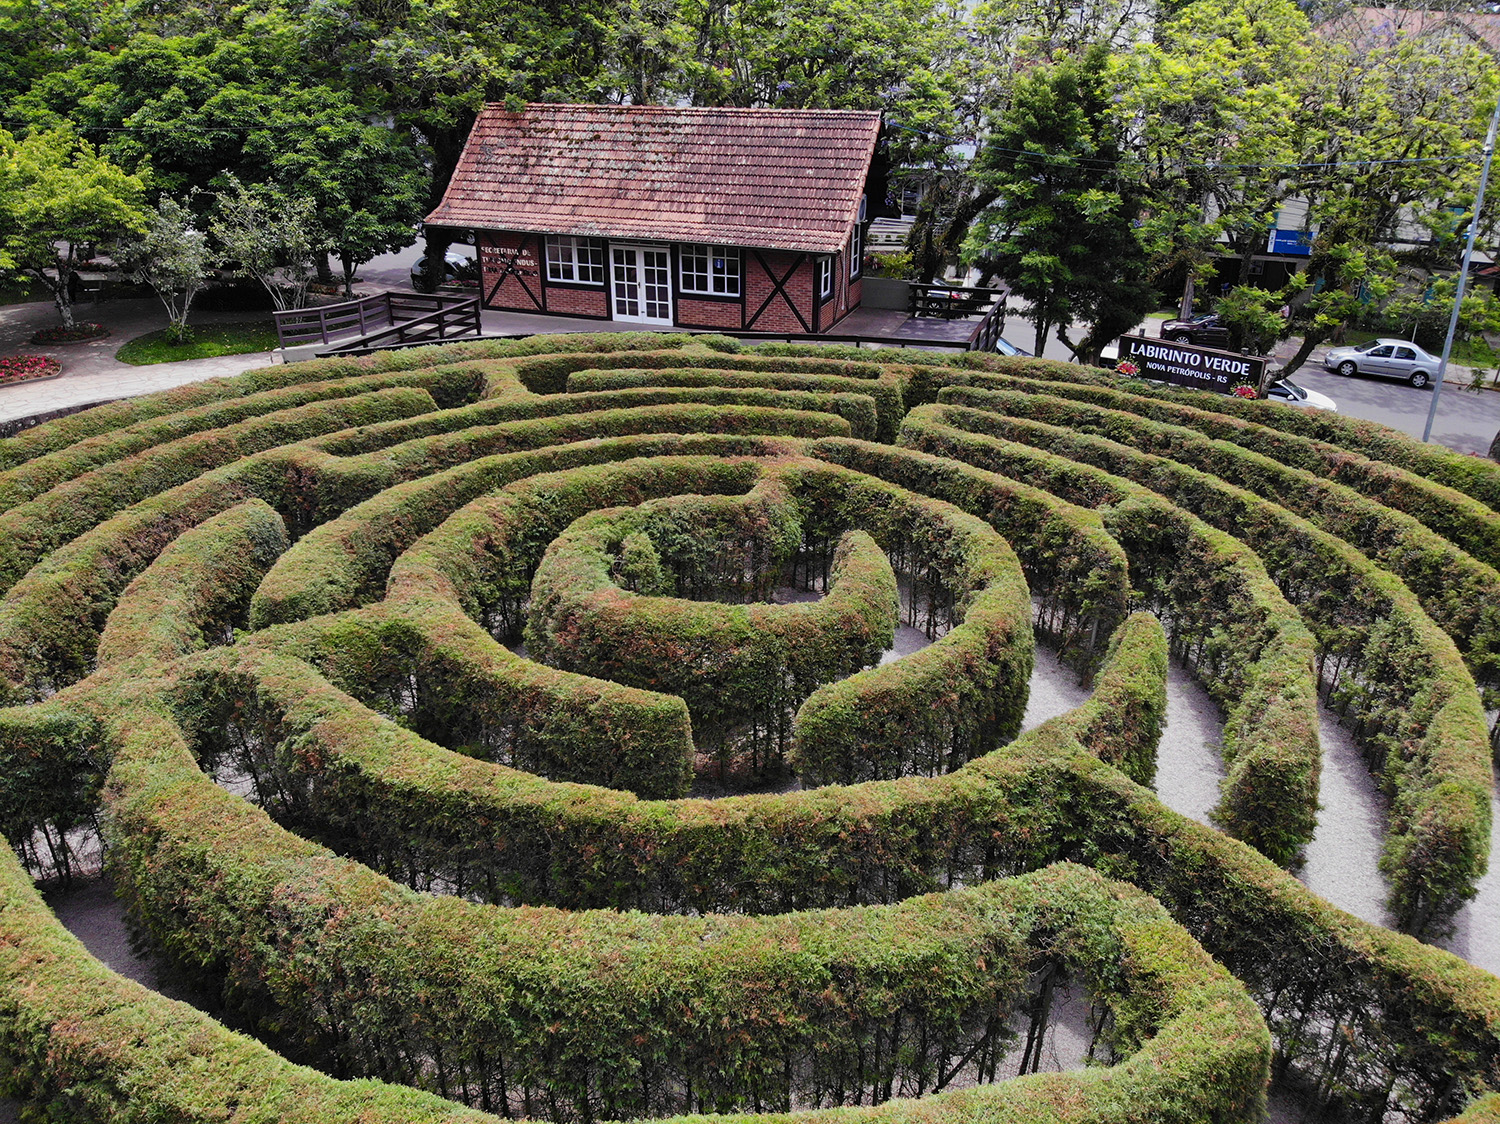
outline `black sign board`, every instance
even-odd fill
[[[1119,341],[1119,363],[1129,360],[1139,368],[1139,377],[1191,388],[1230,393],[1235,386],[1244,384],[1258,386],[1268,363],[1266,358],[1125,334]]]

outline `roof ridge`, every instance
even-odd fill
[[[521,110],[511,109],[503,102],[487,102],[482,109],[520,115],[535,109],[569,109],[608,113],[643,112],[665,112],[687,114],[720,114],[754,116],[795,115],[853,117],[879,117],[882,110],[869,109],[713,106],[677,106],[653,104],[626,104],[570,102],[527,102]]]

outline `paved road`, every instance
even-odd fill
[[[1400,382],[1363,376],[1347,378],[1323,371],[1320,364],[1305,366],[1293,376],[1295,382],[1332,397],[1344,415],[1381,422],[1420,439],[1434,393],[1430,388],[1419,390]],[[1486,455],[1492,441],[1500,430],[1500,391],[1486,390],[1476,394],[1467,390],[1471,377],[1468,369],[1451,367],[1440,394],[1431,439],[1458,452]]]

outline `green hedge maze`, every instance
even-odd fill
[[[1104,372],[1037,360],[772,345],[644,333],[482,341],[277,367],[86,410],[0,441],[0,893],[0,1088],[37,1121],[608,1121],[716,1114],[772,1122],[1258,1121],[1285,1090],[1330,1119],[1500,1121],[1500,981],[1434,944],[1476,893],[1490,857],[1494,710],[1500,688],[1500,470],[1350,419],[1125,383]],[[1319,817],[1319,708],[1349,731],[1388,802],[1382,862],[1391,929],[1352,917],[1310,893],[1293,874]],[[36,888],[91,871],[101,861],[138,937],[203,1003],[170,1001],[105,968],[54,917]],[[1170,811],[1154,790],[1172,660],[1220,707],[1225,775],[1210,827]],[[1041,1046],[1060,987],[1085,998],[1085,1065],[1042,1073]],[[1023,729],[1038,643],[1088,690],[1082,705]],[[919,638],[900,659],[882,659],[901,635]]]

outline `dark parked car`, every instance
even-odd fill
[[[445,254],[445,274],[440,284],[451,285],[475,284],[478,280],[478,267],[475,258],[450,248]],[[411,267],[410,271],[412,287],[420,292],[429,287],[424,284],[426,257],[420,257]]]
[[[1222,325],[1217,315],[1209,313],[1197,316],[1190,320],[1169,320],[1162,325],[1161,338],[1181,343],[1188,343],[1203,346],[1223,348],[1228,347],[1230,341],[1228,328]]]

